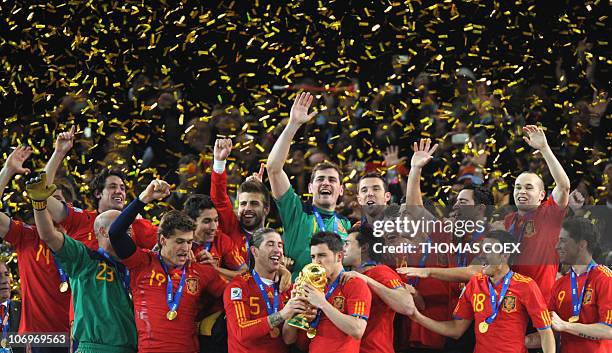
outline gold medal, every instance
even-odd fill
[[[490,325],[483,321],[479,325],[479,329],[480,333],[484,333],[483,334],[487,332]]]
[[[68,282],[61,282],[59,286],[59,289],[61,293],[63,293],[67,292],[69,287]]]
[[[169,311],[168,311],[166,316],[168,320],[172,321],[173,320],[177,317],[178,314],[177,311],[173,310]]]
[[[307,337],[310,339],[312,339],[316,336],[317,332],[316,328],[314,328],[310,327],[307,331]]]
[[[280,329],[278,327],[274,327],[270,332],[270,336],[273,338],[275,338],[279,337],[280,333]]]
[[[5,338],[3,338],[0,343],[1,347],[3,348],[7,348],[8,346],[8,340]]]
[[[574,323],[579,321],[579,316],[571,316],[568,321],[571,323]]]

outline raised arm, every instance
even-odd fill
[[[553,190],[552,195],[556,204],[563,208],[567,207],[569,199],[570,187],[570,181],[560,162],[556,158],[547,142],[546,136],[541,128],[533,125],[528,125],[523,128],[523,132],[528,135],[523,137],[524,141],[533,148],[539,150],[543,157],[555,182],[555,187]]]
[[[239,226],[238,218],[234,212],[232,203],[227,193],[227,176],[225,173],[226,160],[231,153],[232,145],[231,139],[216,139],[213,154],[214,158],[213,167],[213,171],[211,174],[211,180],[210,195],[213,203],[219,214],[220,227],[227,235],[234,236]],[[236,242],[240,242],[243,240],[241,239],[232,239]]]
[[[54,253],[60,251],[64,243],[64,237],[62,233],[56,230],[49,214],[46,208],[47,204],[47,200],[55,191],[57,187],[53,184],[47,185],[46,176],[44,172],[38,177],[34,178],[27,182],[26,187],[26,191],[32,202],[35,220],[39,236],[48,246]]]
[[[57,138],[54,151],[52,155],[49,160],[45,166],[45,171],[47,175],[47,181],[50,185],[53,183],[57,172],[62,162],[70,150],[73,146],[74,136],[76,129],[77,128],[73,125],[69,131],[60,133]]]
[[[433,157],[433,153],[437,150],[438,144],[431,147],[431,139],[421,139],[418,144],[414,141],[413,148],[414,153],[411,160],[411,167],[409,172],[406,190],[406,201],[405,203],[408,213],[413,215],[416,213],[410,211],[411,206],[423,206],[422,194],[420,184],[421,173],[423,168]]]
[[[32,150],[28,147],[20,146],[11,152],[0,171],[0,202],[1,202],[4,191],[13,176],[17,174],[24,174],[31,173],[29,169],[23,167],[23,164],[31,154]],[[0,237],[3,238],[8,233],[10,225],[10,218],[0,211]]]
[[[109,237],[111,244],[117,255],[121,259],[129,258],[136,250],[136,245],[132,239],[128,234],[128,230],[130,226],[135,220],[139,213],[143,211],[146,204],[154,200],[160,200],[170,195],[170,187],[165,181],[157,180],[153,180],[141,194],[138,198],[131,202],[112,223],[109,229]]]
[[[275,143],[269,155],[266,167],[270,181],[272,196],[277,199],[284,195],[290,187],[289,179],[283,168],[285,162],[289,153],[291,142],[300,127],[311,119],[316,115],[316,110],[308,114],[308,110],[312,102],[314,97],[307,93],[302,93],[297,96],[291,109],[289,121],[287,125]]]

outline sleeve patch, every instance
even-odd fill
[[[230,296],[230,300],[242,300],[242,289],[240,288],[231,288]]]

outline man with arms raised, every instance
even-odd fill
[[[539,331],[544,353],[555,353],[554,336],[551,327],[552,322],[541,293],[536,283],[530,278],[513,272],[509,266],[509,260],[512,255],[511,250],[515,241],[508,232],[497,230],[489,233],[483,242],[483,246],[504,245],[509,246],[508,250],[497,253],[492,251],[482,255],[482,273],[474,276],[467,285],[455,310],[455,321],[436,321],[425,316],[416,309],[411,318],[416,322],[434,332],[457,339],[463,335],[470,326],[471,322],[475,320],[476,342],[474,353],[526,353],[525,334],[529,320]]]
[[[554,330],[561,333],[561,353],[585,352],[594,353],[606,353],[612,351],[612,304],[612,272],[605,266],[596,264],[593,259],[593,251],[598,247],[598,238],[596,227],[586,218],[572,217],[563,222],[557,249],[562,263],[571,266],[569,272],[557,280],[552,289],[552,294],[549,300],[549,308],[552,312],[552,326]],[[531,334],[526,342],[529,347],[534,348],[539,347],[539,337]]]
[[[57,187],[53,184],[47,185],[46,177],[44,173],[38,178],[32,179],[25,188],[33,204],[35,220],[40,237],[54,253],[59,264],[64,268],[70,279],[75,310],[73,333],[75,338],[79,341],[79,353],[135,353],[137,349],[136,333],[134,321],[133,305],[129,295],[129,275],[126,269],[119,261],[110,243],[107,231],[120,213],[115,210],[109,210],[96,217],[94,228],[98,244],[98,251],[92,251],[83,244],[56,230],[46,208],[48,199]]]
[[[316,335],[311,341],[309,347],[309,353],[325,353],[329,352],[342,353],[359,353],[360,344],[366,328],[371,306],[371,293],[366,283],[361,278],[352,278],[345,282],[340,281],[344,272],[342,261],[344,256],[343,249],[343,242],[338,234],[331,232],[319,232],[312,237],[310,249],[312,262],[320,265],[326,270],[327,284],[324,294],[309,284],[304,285],[305,299],[313,306],[320,310],[315,319],[310,323],[310,327],[316,330]],[[285,323],[283,330],[283,338],[288,345],[296,341],[297,329]]]
[[[251,237],[254,231],[264,227],[266,217],[270,209],[270,197],[268,191],[262,182],[263,175],[263,169],[254,177],[250,177],[238,187],[238,217],[234,212],[232,204],[227,192],[227,175],[225,169],[226,160],[231,153],[232,145],[231,139],[216,139],[214,149],[213,171],[211,177],[211,198],[219,215],[219,224],[222,231],[230,236],[238,248],[242,257],[248,262]]]
[[[362,224],[366,223],[371,225],[374,221],[382,218],[386,206],[391,198],[391,194],[388,190],[388,185],[386,181],[379,173],[373,172],[369,172],[360,177],[358,184],[358,193],[357,200],[362,209]]]
[[[221,297],[226,283],[211,266],[188,262],[188,257],[190,252],[196,226],[191,218],[182,212],[174,210],[167,212],[160,221],[158,242],[160,250],[158,253],[137,247],[127,232],[131,224],[147,203],[167,197],[170,193],[170,187],[166,182],[154,179],[139,196],[126,207],[110,228],[110,240],[118,256],[131,272],[134,301],[134,310],[138,335],[139,352],[198,352],[199,347],[195,321],[200,307],[202,294],[206,291],[214,297]]]
[[[508,215],[504,223],[505,227],[521,245],[521,254],[517,257],[513,269],[517,272],[533,278],[540,288],[545,298],[549,298],[551,289],[555,282],[557,273],[559,259],[555,247],[558,241],[561,225],[564,219],[569,199],[570,181],[562,166],[552,152],[542,128],[530,125],[523,128],[525,142],[541,153],[555,182],[555,188],[545,202],[546,190],[542,179],[534,173],[524,172],[517,177],[514,188],[514,199],[517,211]]]
[[[254,262],[252,270],[248,273],[235,277],[227,286],[224,295],[224,304],[227,317],[228,333],[228,345],[230,353],[280,353],[287,352],[288,348],[281,336],[282,323],[296,315],[306,311],[306,304],[302,298],[295,298],[289,299],[290,295],[289,291],[281,292],[279,286],[281,262],[283,255],[283,245],[281,237],[276,231],[268,228],[260,228],[253,235],[250,249]]]
[[[21,286],[22,302],[21,319],[16,321],[15,317],[12,322],[20,321],[19,334],[39,332],[44,333],[69,332],[70,328],[68,318],[70,302],[70,293],[66,275],[63,269],[59,270],[53,256],[45,242],[40,239],[36,226],[29,225],[20,221],[12,219],[0,211],[0,237],[11,244],[17,254],[19,275]],[[29,169],[24,169],[23,164],[31,154],[31,149],[27,147],[17,147],[8,157],[0,173],[0,199],[11,178],[16,174],[29,173]],[[47,347],[33,347],[33,353],[67,352],[67,349]],[[61,281],[62,275],[66,282]]]
[[[349,231],[349,236],[346,242],[346,248],[343,263],[344,267],[351,267],[353,271],[344,273],[348,277],[355,276],[366,282],[373,293],[370,315],[366,329],[361,341],[360,353],[394,353],[393,345],[394,329],[393,325],[396,312],[406,316],[412,314],[413,301],[412,296],[414,289],[410,286],[406,286],[395,272],[387,266],[379,263],[378,258],[379,254],[375,253],[375,244],[381,244],[381,238],[374,237],[371,227],[356,225]]]
[[[297,96],[291,109],[289,121],[287,125],[272,148],[267,164],[267,171],[269,176],[272,194],[277,204],[284,229],[284,238],[286,255],[294,260],[293,276],[296,277],[300,270],[310,261],[309,244],[313,234],[326,231],[338,234],[342,240],[346,239],[350,224],[348,220],[337,215],[335,211],[338,198],[344,193],[341,181],[342,176],[339,167],[332,163],[326,162],[319,163],[313,168],[308,188],[313,197],[312,206],[303,207],[301,200],[292,187],[288,177],[283,168],[289,152],[291,142],[301,126],[311,120],[317,112],[307,113],[314,98],[308,93],[302,93]]]

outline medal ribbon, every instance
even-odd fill
[[[115,270],[119,274],[121,275],[122,279],[122,284],[128,295],[130,291],[130,274],[128,268],[114,260],[103,248],[98,248],[97,252],[105,258]]]
[[[250,255],[249,257],[250,249],[249,234],[243,227],[244,236],[245,240],[246,252],[246,258],[247,268],[250,268]]]
[[[462,251],[458,254],[457,263],[457,267],[467,267],[468,263],[468,252],[466,251]],[[469,242],[470,245],[476,243],[482,236],[486,231],[486,227],[483,231],[473,233]],[[462,246],[461,250],[465,250]]]
[[[493,323],[499,313],[499,309],[504,299],[510,284],[511,279],[514,273],[511,269],[505,276],[503,280],[503,284],[502,289],[499,295],[499,300],[497,300],[497,294],[490,279],[488,281],[492,310],[492,314],[484,321],[489,325]]]
[[[429,252],[424,252],[426,253],[423,253],[419,261],[418,267],[420,268],[424,268],[427,260],[429,256]],[[409,280],[409,284],[416,288],[416,287],[420,281],[420,277],[414,277],[416,278]],[[432,241],[431,237],[428,237],[428,243],[430,247],[432,243]]]
[[[588,276],[590,272],[593,268],[597,267],[597,263],[592,260],[587,269],[586,274],[587,277],[581,291],[580,298],[578,298],[577,285],[577,276],[573,269],[574,268],[570,268],[570,279],[572,291],[572,304],[573,316],[579,317],[580,312],[586,289],[588,282]]]
[[[55,254],[53,254],[53,259],[56,266],[57,270],[60,280],[61,283],[67,283],[70,281],[69,280],[68,276],[63,268],[60,264],[56,259]]]
[[[278,312],[279,306],[279,293],[277,284],[273,284],[274,294],[274,302],[273,306],[269,299],[269,297],[265,288],[266,286],[261,279],[258,273],[253,269],[251,272],[266,305],[268,315]]]
[[[326,300],[328,300],[336,289],[340,282],[341,277],[344,272],[344,270],[342,270],[337,277],[333,283],[329,286],[325,296]],[[315,328],[315,330],[318,325],[321,317],[321,310],[319,309],[315,318],[310,325],[311,328]]]
[[[183,266],[182,275],[176,292],[173,296],[173,285],[172,280],[166,265],[161,255],[158,252],[158,257],[162,267],[167,276],[167,304],[170,311],[178,311],[179,303],[182,296],[183,291],[186,279],[186,266]]]
[[[313,205],[313,210],[319,231],[325,232],[326,228],[322,217],[320,213],[317,208]],[[338,223],[339,221],[335,212],[333,213],[334,221],[334,228],[333,232],[337,234],[338,234]]]

